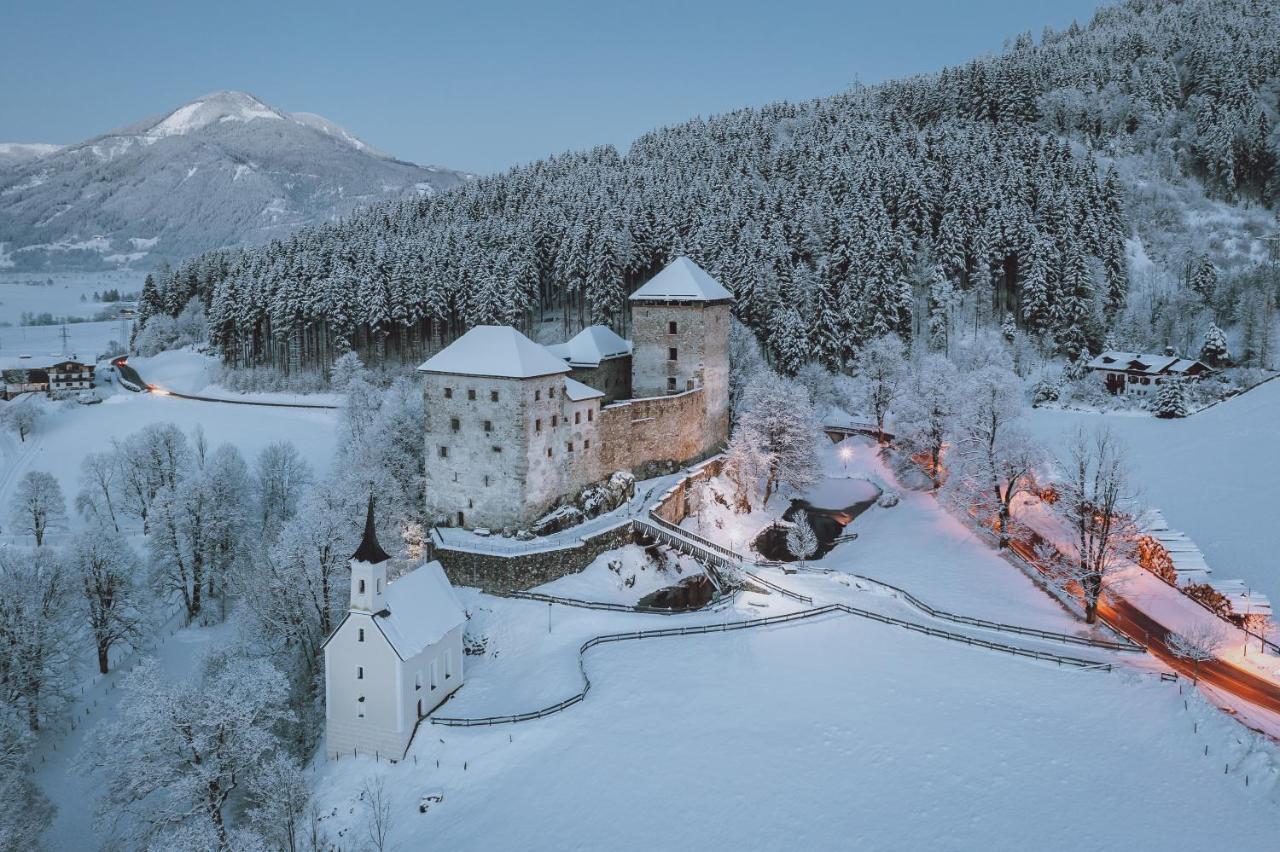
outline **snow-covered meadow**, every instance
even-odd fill
[[[364,843],[365,811],[358,792],[369,776],[384,775],[392,804],[391,848],[502,849],[610,848],[614,849],[939,848],[1034,849],[1130,848],[1135,836],[1149,849],[1268,844],[1280,825],[1271,755],[1226,717],[1153,677],[1064,670],[926,637],[851,617],[840,617],[730,634],[623,643],[593,650],[586,664],[594,682],[588,700],[554,717],[514,726],[468,729],[423,727],[405,761],[393,766],[364,759],[321,763],[316,787],[327,831],[343,845]],[[416,809],[420,796],[439,790],[445,799],[424,815]]]
[[[93,301],[93,293],[114,289],[124,294],[140,292],[145,276],[144,272],[127,270],[88,273],[72,272],[0,272],[0,321],[7,322],[16,327],[23,313],[49,313],[56,317],[91,317],[111,304]]]
[[[199,426],[211,447],[230,442],[251,462],[266,445],[285,440],[291,441],[316,472],[327,471],[336,446],[335,411],[241,405],[186,400],[168,396],[119,390],[108,394],[101,404],[86,406],[73,402],[41,403],[47,411],[35,433],[22,442],[8,430],[0,434],[0,502],[7,506],[16,483],[29,469],[53,473],[69,500],[79,491],[80,464],[87,453],[111,448],[112,440],[120,440],[150,423],[172,423],[189,435]],[[70,523],[78,523],[73,512]]]

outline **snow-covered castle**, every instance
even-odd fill
[[[628,342],[603,325],[587,328],[566,343],[543,347],[510,326],[477,326],[421,365],[426,405],[426,486],[429,512],[455,526],[513,529],[526,525],[563,499],[619,470],[634,470],[653,462],[686,462],[712,453],[727,439],[729,418],[728,357],[731,293],[688,258],[679,257],[630,296],[633,340]]]

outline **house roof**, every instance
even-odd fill
[[[387,561],[390,557],[380,546],[377,540],[374,516],[374,499],[372,494],[369,498],[365,528],[362,539],[357,549],[350,559],[354,561],[360,561],[370,564],[375,564]]]
[[[685,301],[702,302],[730,300],[733,294],[687,257],[681,255],[630,296],[630,301]]]
[[[596,325],[584,329],[568,341],[564,343],[550,345],[546,347],[550,352],[566,361],[573,367],[596,367],[602,360],[632,354],[633,345],[606,326]]]
[[[569,368],[565,362],[515,329],[508,326],[481,325],[472,328],[451,344],[418,367],[418,371],[452,374],[509,378],[529,378],[568,372]]]
[[[1133,372],[1151,375],[1170,373],[1188,373],[1198,365],[1204,369],[1208,369],[1206,365],[1194,359],[1185,359],[1170,355],[1160,355],[1109,350],[1101,353],[1086,364],[1089,369]]]
[[[569,400],[574,402],[603,397],[604,393],[570,377],[566,376],[564,380],[565,384],[565,393]]]
[[[439,561],[432,561],[422,565],[387,585],[386,594],[387,610],[373,617],[376,624],[386,637],[401,659],[408,660],[440,640],[451,630],[466,621],[466,614]]]

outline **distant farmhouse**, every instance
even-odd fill
[[[6,401],[19,394],[31,392],[57,393],[90,389],[94,386],[95,365],[82,363],[72,358],[66,358],[49,365],[28,355],[0,359],[0,377],[3,381],[2,396]]]
[[[1196,379],[1214,371],[1199,360],[1180,358],[1168,349],[1165,354],[1159,355],[1117,351],[1105,351],[1087,363],[1087,368],[1101,377],[1107,390],[1113,394],[1132,393],[1149,394],[1166,381],[1174,379]]]
[[[429,512],[453,526],[513,529],[527,525],[561,501],[619,470],[641,470],[647,465],[680,464],[714,453],[728,437],[728,339],[732,294],[686,257],[679,257],[630,296],[634,341],[626,341],[604,326],[589,327],[565,343],[546,347],[508,326],[477,326],[421,365],[426,403],[426,472]]]

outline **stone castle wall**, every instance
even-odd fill
[[[649,462],[671,461],[681,463],[700,458],[709,451],[708,438],[705,432],[704,390],[698,389],[674,395],[628,400],[604,407],[600,412],[600,470],[607,473],[617,470],[634,470]]]
[[[604,400],[605,404],[622,399],[628,399],[631,395],[632,356],[627,355],[604,360],[597,367],[574,367],[570,373],[571,377],[605,394]]]

